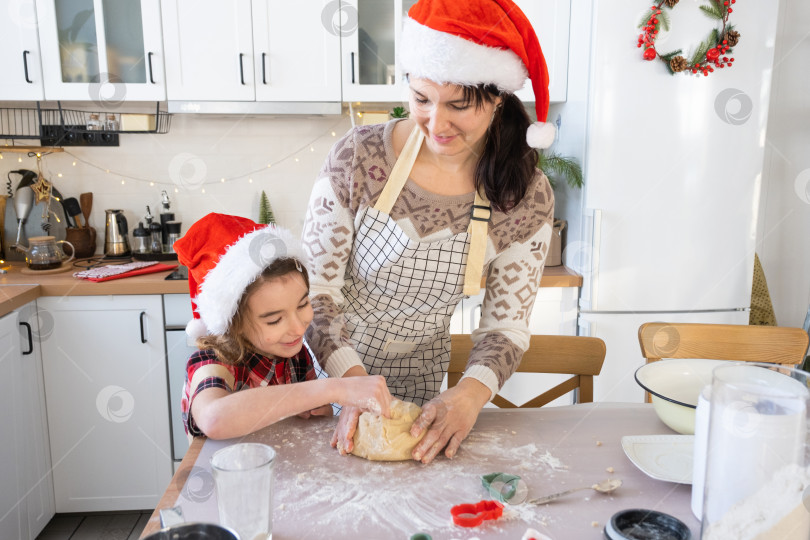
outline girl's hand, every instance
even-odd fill
[[[353,437],[356,430],[359,417],[362,411],[357,408],[349,406],[344,406],[340,413],[338,423],[334,432],[330,443],[332,447],[337,449],[341,455],[348,455],[353,449]]]
[[[328,404],[309,411],[306,411],[297,415],[302,418],[307,419],[313,416],[332,416],[333,414],[332,405]]]
[[[393,399],[387,387],[384,377],[377,375],[364,376],[347,377],[340,379],[342,387],[342,398],[337,402],[341,405],[358,408],[363,412],[368,412],[390,418],[390,404]]]
[[[491,396],[491,392],[485,385],[473,379],[463,379],[458,385],[447,390],[423,406],[421,415],[415,421],[409,434],[417,438],[424,430],[428,430],[424,437],[412,452],[413,459],[426,464],[431,462],[442,449],[446,447],[445,454],[448,458],[454,457],[461,443],[469,433],[475,422],[480,411]]]

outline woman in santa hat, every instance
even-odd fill
[[[537,167],[537,148],[549,146],[555,130],[545,122],[548,109],[548,73],[536,35],[524,14],[509,0],[421,0],[410,9],[397,50],[400,66],[408,76],[410,119],[354,128],[333,146],[313,190],[302,237],[314,271],[310,285],[315,316],[306,337],[320,363],[331,377],[383,375],[393,396],[424,406],[411,430],[413,436],[428,431],[412,453],[413,458],[428,464],[442,449],[451,459],[475,422],[479,412],[517,368],[529,342],[528,323],[552,233],[553,195],[548,180]],[[461,298],[478,292],[483,278],[487,281],[479,328],[472,333],[474,345],[463,379],[454,388],[438,393],[449,361],[449,319]],[[359,410],[344,407],[332,443],[343,453],[351,451]],[[528,78],[532,80],[538,122],[533,122],[515,93]]]

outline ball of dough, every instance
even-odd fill
[[[390,409],[391,417],[389,418],[367,412],[362,413],[359,418],[358,425],[353,438],[354,447],[351,453],[357,456],[376,461],[399,461],[412,459],[411,452],[424,435],[424,430],[417,439],[410,435],[410,429],[415,420],[421,413],[421,407],[411,402],[405,402],[398,400],[393,400]]]

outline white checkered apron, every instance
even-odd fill
[[[345,300],[343,310],[350,339],[369,373],[383,375],[392,394],[396,397],[422,405],[437,395],[449,362],[450,341],[449,330],[450,317],[464,294],[465,272],[470,232],[463,232],[441,241],[422,242],[411,239],[389,215],[390,209],[404,185],[422,141],[421,133],[416,129],[403,150],[375,207],[368,207],[358,222],[354,244],[347,268],[343,293]],[[479,283],[481,272],[479,268],[477,279]]]

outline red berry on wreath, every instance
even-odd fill
[[[654,48],[650,47],[645,50],[643,54],[643,58],[646,60],[654,60],[656,57],[656,52]]]
[[[716,48],[712,48],[708,50],[706,54],[706,58],[710,61],[716,61],[720,55],[720,51]]]
[[[733,9],[732,8],[728,8],[728,13],[732,13],[733,11]]]

